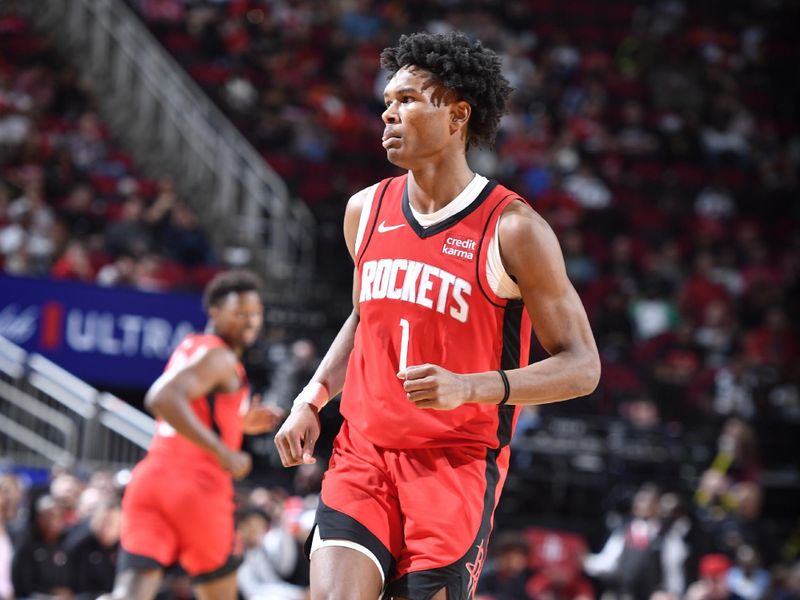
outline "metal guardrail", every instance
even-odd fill
[[[206,229],[218,247],[231,246],[246,250],[250,263],[262,273],[267,281],[267,294],[277,301],[303,297],[311,291],[314,259],[315,220],[305,203],[291,200],[284,182],[158,42],[122,0],[23,0],[19,3],[38,27],[52,33],[62,49],[73,57],[77,66],[99,84],[97,99],[116,136],[126,141],[139,162],[157,173],[173,173],[182,196],[197,210]]]
[[[95,389],[39,354],[29,354],[0,335],[0,454],[4,461],[34,466],[55,464],[64,467],[91,470],[102,467],[115,469],[129,467],[142,458],[155,431],[155,420],[112,395]]]

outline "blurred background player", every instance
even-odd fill
[[[204,293],[204,305],[210,319],[205,333],[189,336],[176,348],[163,374],[151,387],[146,396],[146,405],[158,418],[157,432],[146,457],[137,465],[124,495],[120,553],[113,597],[140,600],[155,598],[166,567],[178,561],[192,578],[194,593],[199,600],[234,600],[237,596],[236,574],[241,558],[234,544],[234,501],[232,479],[244,478],[251,469],[251,457],[240,450],[243,433],[262,433],[273,428],[277,417],[254,398],[251,402],[245,371],[240,359],[242,352],[256,340],[264,320],[259,278],[247,271],[230,271],[218,275],[209,283]]]

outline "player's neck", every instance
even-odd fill
[[[461,193],[472,180],[475,174],[469,167],[464,156],[462,154],[454,164],[430,164],[418,169],[409,170],[408,185],[409,200],[414,209],[423,214],[429,214],[439,210],[448,204]]]

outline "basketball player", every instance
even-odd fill
[[[229,271],[216,276],[208,285],[204,294],[204,304],[209,317],[206,333],[187,336],[174,351],[162,375],[146,394],[146,406],[157,415],[157,431],[146,456],[136,467],[124,494],[121,533],[121,547],[112,599],[149,600],[156,597],[166,567],[178,561],[192,578],[195,595],[199,600],[233,600],[237,598],[236,572],[240,559],[234,547],[234,510],[232,478],[241,479],[251,470],[251,457],[240,450],[243,433],[262,433],[275,427],[277,416],[250,398],[248,385],[240,358],[244,349],[255,341],[262,325],[263,311],[258,277],[247,271]]]
[[[390,162],[408,172],[355,193],[347,205],[343,232],[354,262],[353,310],[275,439],[285,467],[311,462],[319,430],[318,410],[343,387],[341,409],[344,419],[323,484],[316,524],[310,540],[312,599],[384,599],[471,599],[485,558],[494,510],[508,470],[510,438],[519,406],[559,401],[592,393],[599,379],[599,357],[582,303],[568,279],[558,241],[544,220],[514,192],[471,171],[465,156],[468,145],[492,142],[510,90],[496,54],[462,34],[401,36],[398,46],[382,51],[381,63],[392,75],[385,89],[383,146]],[[531,324],[550,358],[527,365]]]

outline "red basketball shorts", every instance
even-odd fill
[[[376,447],[345,422],[336,439],[329,468],[324,477],[316,525],[321,540],[349,540],[367,549],[381,566],[386,583],[386,596],[427,597],[445,587],[451,600],[472,598],[485,557],[495,507],[507,473],[509,454],[508,445],[495,449],[477,445],[427,449],[393,450]]]
[[[234,507],[232,482],[229,477],[199,469],[181,469],[181,465],[146,458],[134,468],[132,478],[125,490],[122,506],[121,543],[123,551],[117,569],[166,567],[178,561],[196,583],[210,581],[233,572],[240,562],[234,551],[235,537],[233,517]]]

